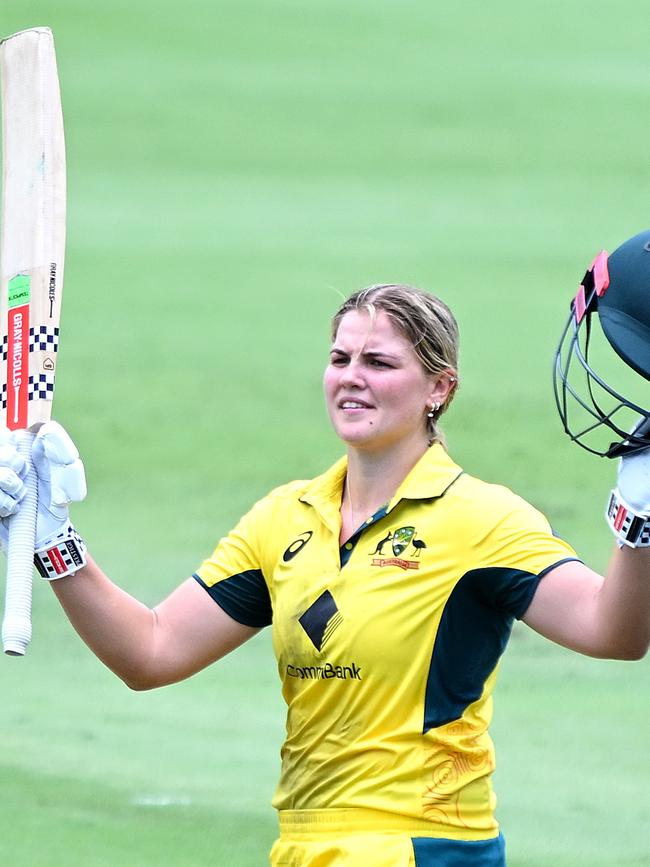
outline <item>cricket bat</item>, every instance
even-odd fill
[[[2,346],[0,376],[2,386],[0,423],[19,433],[19,450],[28,463],[27,494],[17,515],[9,520],[5,609],[1,633],[5,654],[23,656],[31,638],[31,603],[37,505],[37,476],[31,465],[31,445],[39,426],[51,417],[58,344],[65,243],[66,185],[64,131],[53,35],[49,28],[39,27],[14,34],[0,42],[0,62],[2,121],[2,204],[0,228],[0,306]]]

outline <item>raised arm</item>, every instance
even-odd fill
[[[50,422],[37,433],[32,451],[33,461],[39,477],[39,494],[36,553],[37,567],[42,576],[48,579],[76,631],[97,656],[131,688],[140,690],[165,685],[188,677],[226,654],[254,635],[259,629],[241,624],[228,615],[194,579],[188,579],[157,607],[150,609],[114,584],[88,555],[83,542],[69,522],[68,504],[85,496],[85,475],[77,450],[65,431],[56,422]],[[0,517],[9,516],[19,510],[24,491],[25,460],[17,453],[10,431],[0,431]],[[0,526],[0,540],[6,544],[7,529],[3,522]]]
[[[615,551],[605,577],[601,576],[581,563],[572,561],[560,565],[544,576],[523,619],[531,628],[553,641],[577,651],[595,657],[631,660],[643,658],[650,645],[650,551],[646,549],[635,550],[625,547]]]
[[[564,563],[543,577],[523,619],[529,626],[553,641],[592,656],[622,659],[638,659],[644,656],[650,645],[650,448],[625,455],[620,461],[617,486],[610,499],[607,512],[610,525],[617,539],[617,546],[604,578],[578,562]]]
[[[75,630],[101,661],[133,689],[144,690],[172,683],[188,677],[225,655],[256,634],[259,630],[240,624],[225,613],[193,578],[189,578],[152,610],[111,582],[93,560],[89,557],[86,567],[72,575],[52,582],[52,587]]]

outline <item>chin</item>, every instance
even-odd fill
[[[363,445],[371,445],[374,437],[366,432],[337,429],[335,427],[335,432],[337,436],[346,446],[360,448],[365,446]]]
[[[378,437],[376,433],[360,432],[353,433],[349,432],[339,432],[339,438],[347,447],[370,451],[380,449],[388,445],[385,441]]]
[[[369,432],[367,429],[362,431],[338,430],[336,432],[339,438],[347,447],[368,452],[378,452],[403,447],[407,452],[421,447],[425,451],[429,444],[428,437],[415,437],[411,434],[399,434],[395,433],[392,435],[374,430]]]

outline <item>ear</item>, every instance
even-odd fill
[[[432,379],[432,385],[429,397],[429,402],[431,405],[438,404],[443,407],[454,390],[457,379],[457,374],[453,369],[447,369]]]

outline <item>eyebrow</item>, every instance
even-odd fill
[[[382,351],[369,351],[363,350],[359,355],[365,358],[384,358],[388,359],[399,360],[400,356],[390,353]],[[333,345],[330,350],[330,354],[334,354],[350,356],[350,353]]]

